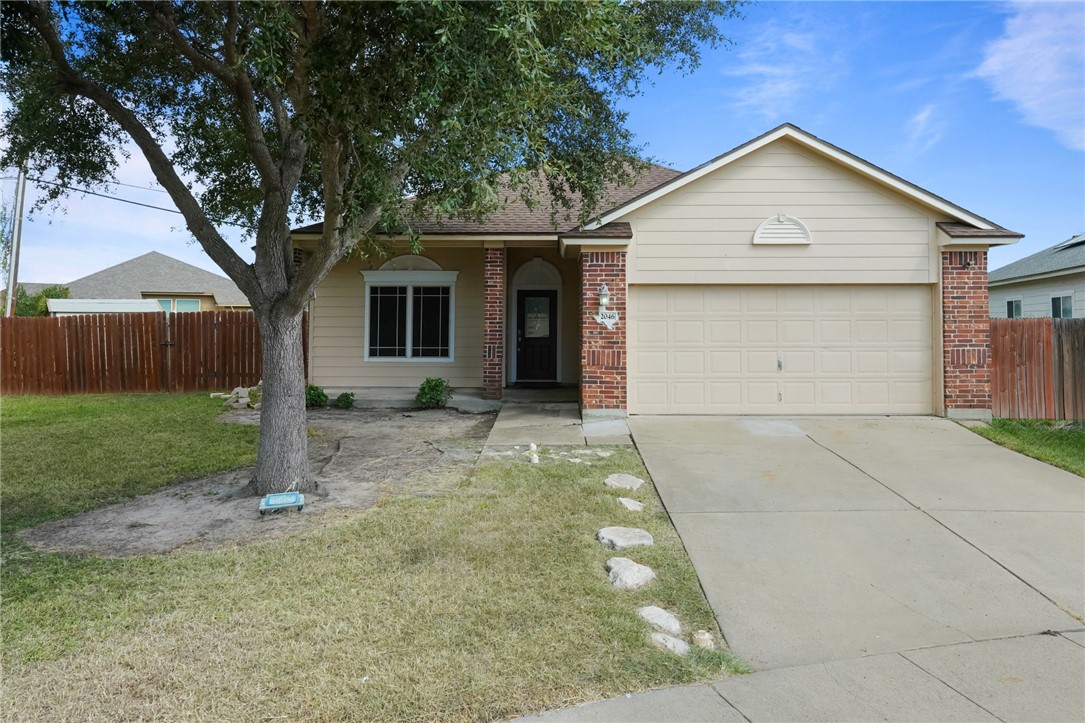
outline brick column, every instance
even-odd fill
[[[987,250],[943,251],[941,255],[942,273],[942,321],[945,413],[947,417],[966,418],[989,418],[991,409],[990,332],[990,316],[987,281]]]
[[[504,248],[485,248],[484,272],[483,367],[483,399],[502,399],[503,392],[505,353],[505,277],[506,255]]]
[[[580,397],[582,410],[613,410],[625,412],[627,406],[626,331],[628,320],[626,309],[627,288],[626,283],[626,251],[591,252],[581,253],[581,341],[580,358],[581,364]],[[594,319],[599,310],[598,293],[603,284],[607,285],[610,297],[607,309],[618,312],[619,321],[612,331]]]

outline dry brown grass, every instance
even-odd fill
[[[634,614],[637,606],[653,603],[675,611],[687,626],[717,630],[685,551],[650,485],[631,495],[647,503],[644,514],[625,512],[601,481],[612,471],[646,475],[634,451],[620,451],[590,467],[548,459],[536,467],[517,460],[487,460],[446,497],[391,497],[375,509],[305,535],[239,547],[131,560],[85,560],[24,552],[23,569],[40,577],[22,580],[3,607],[6,719],[121,719],[493,720],[659,686],[705,680],[737,669],[728,653],[697,651],[682,660],[646,645],[647,626]],[[642,591],[619,592],[607,583],[602,563],[612,554],[593,539],[595,530],[611,524],[636,524],[653,532],[657,545],[627,554],[655,568],[661,579]]]

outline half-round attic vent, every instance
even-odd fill
[[[811,244],[810,232],[802,222],[795,218],[784,214],[776,214],[763,221],[756,230],[753,237],[753,244]]]

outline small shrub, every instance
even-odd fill
[[[307,408],[322,408],[327,406],[328,402],[328,397],[322,387],[311,385],[307,385],[305,395]]]
[[[249,400],[250,404],[254,404],[259,403],[261,398],[262,392],[262,387],[258,386],[249,388]]]
[[[417,405],[423,409],[440,408],[445,407],[447,402],[452,396],[453,391],[447,381],[441,378],[428,378],[420,385],[416,400]]]
[[[344,392],[335,398],[334,407],[341,409],[353,409],[355,396],[353,392]]]

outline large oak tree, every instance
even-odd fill
[[[672,65],[689,70],[699,61],[699,47],[721,41],[719,22],[736,14],[738,2],[696,1],[440,2],[3,2],[1,79],[11,106],[3,118],[8,145],[2,162],[53,175],[65,187],[109,185],[121,150],[134,144],[181,212],[193,237],[249,299],[259,322],[264,363],[261,432],[255,486],[260,493],[281,490],[296,479],[303,491],[313,486],[307,460],[300,322],[303,311],[323,277],[348,253],[379,254],[384,231],[409,232],[411,218],[455,215],[482,218],[500,203],[497,185],[559,206],[575,196],[591,212],[606,182],[631,182],[638,150],[618,103],[636,92],[648,70]],[[302,265],[292,263],[291,222],[323,216],[323,235]],[[256,262],[246,263],[220,233],[224,223],[251,227]]]

